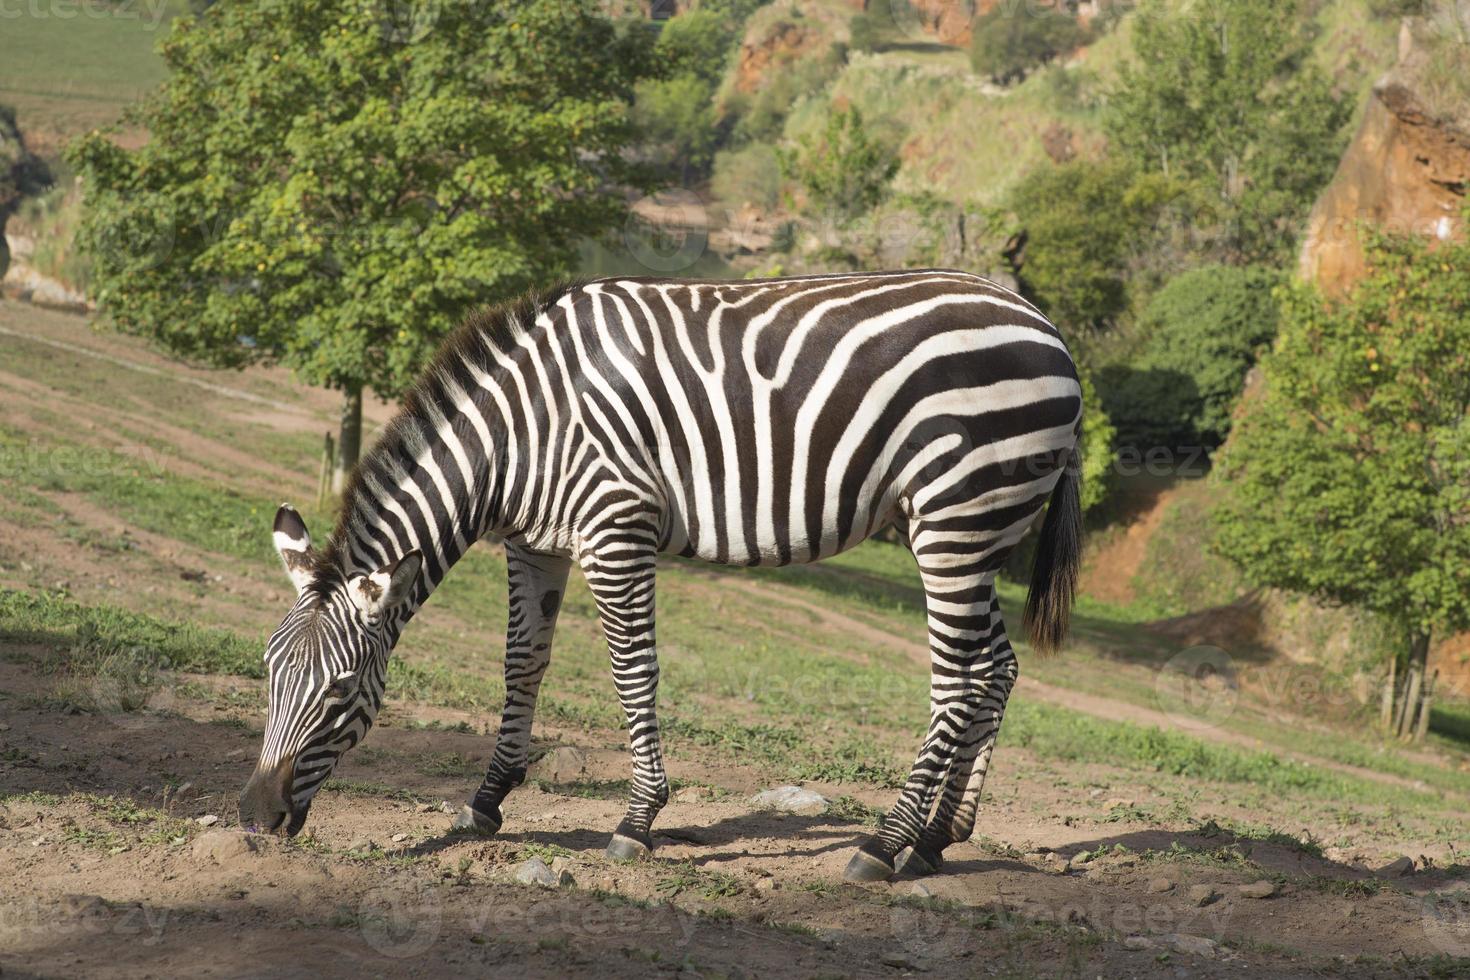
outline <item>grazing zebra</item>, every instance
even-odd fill
[[[970,837],[982,784],[1017,666],[996,600],[993,576],[1048,501],[1024,619],[1034,645],[1053,649],[1064,634],[1077,574],[1080,512],[1076,451],[1083,403],[1075,366],[1058,332],[1029,302],[970,273],[934,270],[737,281],[610,279],[570,286],[472,317],[445,345],[404,408],[355,471],[332,539],[317,550],[297,512],[283,505],[275,518],[274,541],[299,596],[268,644],[270,712],[262,753],[241,801],[241,824],[299,832],[314,794],[344,752],[362,740],[382,702],[387,658],[405,624],[476,538],[491,532],[504,538],[510,591],[503,718],[488,773],[455,825],[494,833],[502,823],[500,803],[525,777],[533,713],[570,567],[580,565],[600,614],[633,755],[632,798],[607,850],[618,859],[648,855],[651,823],[669,798],[656,718],[655,565],[660,552],[746,566],[816,562],[892,525],[916,557],[927,602],[931,667],[930,727],[895,807],[846,868],[852,881],[885,878],[905,848],[910,872],[934,872],[947,845]]]

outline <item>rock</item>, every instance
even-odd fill
[[[401,843],[409,839],[409,835],[406,833],[399,833],[393,835],[390,840],[394,843]]]
[[[1267,899],[1276,893],[1276,886],[1274,882],[1265,879],[1255,882],[1238,886],[1237,891],[1243,897],[1254,899]]]
[[[553,783],[563,783],[575,781],[586,773],[587,754],[576,746],[555,746],[545,753],[527,768],[527,779]]]
[[[1218,893],[1213,886],[1205,884],[1191,886],[1188,890],[1187,896],[1190,903],[1195,906],[1200,907],[1208,905],[1218,897]]]
[[[1069,871],[1081,871],[1086,870],[1092,867],[1094,862],[1088,858],[1087,852],[1080,852],[1067,859],[1066,868]]]
[[[437,806],[437,812],[449,815],[455,814],[459,811],[457,807],[446,800],[441,800]]]
[[[551,873],[557,878],[558,885],[565,887],[574,887],[576,883],[571,870],[573,865],[571,859],[566,856],[562,855],[554,858],[550,866]]]
[[[924,899],[930,899],[935,897],[935,893],[928,885],[921,881],[915,881],[910,884],[908,892],[911,896]]]
[[[1402,855],[1378,871],[1378,874],[1391,877],[1402,877],[1414,874],[1415,866],[1413,859],[1406,855]]]
[[[1157,877],[1150,880],[1147,884],[1147,892],[1150,894],[1161,894],[1169,892],[1175,887],[1172,881],[1163,877]]]
[[[1218,956],[1218,945],[1215,941],[1208,938],[1184,934],[1170,934],[1161,938],[1172,948],[1178,952],[1212,958]]]
[[[757,808],[787,812],[805,816],[819,815],[826,812],[829,804],[825,798],[813,791],[793,785],[776,788],[756,794],[750,798],[750,803]]]
[[[192,853],[197,860],[214,862],[223,865],[236,862],[255,854],[259,849],[258,837],[246,833],[226,830],[216,830],[200,835],[193,844]]]
[[[1063,873],[1067,870],[1069,861],[1058,853],[1050,852],[1043,857],[1043,863],[1047,871],[1058,874]]]
[[[1111,810],[1121,808],[1130,808],[1135,806],[1135,800],[1124,798],[1110,798],[1103,803],[1104,810]]]
[[[377,844],[369,838],[359,838],[350,843],[347,849],[349,853],[369,853],[378,848]]]
[[[517,882],[528,885],[538,885],[546,887],[555,887],[558,883],[558,878],[541,858],[533,856],[516,867],[513,874]]]
[[[1145,950],[1154,948],[1157,944],[1154,939],[1148,936],[1140,935],[1132,935],[1124,938],[1122,944],[1125,949],[1136,951]]]
[[[907,969],[911,968],[911,963],[908,957],[903,954],[896,951],[888,951],[881,954],[880,961],[887,966],[899,969]]]
[[[753,887],[755,892],[762,894],[769,894],[777,890],[779,886],[775,879],[770,877],[763,877],[756,881]]]
[[[212,814],[207,814],[197,818],[195,822],[202,827],[210,827],[219,822],[219,816]]]
[[[682,803],[696,803],[702,801],[704,797],[704,791],[702,787],[692,786],[680,789],[675,795],[675,801]]]

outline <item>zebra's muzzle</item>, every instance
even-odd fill
[[[266,771],[257,767],[241,794],[239,818],[241,827],[256,832],[273,833],[283,830],[287,836],[294,836],[304,825],[309,807],[304,805],[299,811],[291,806],[290,793],[294,771],[294,759],[286,759]]]

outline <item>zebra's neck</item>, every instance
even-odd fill
[[[524,394],[515,341],[536,312],[529,301],[472,317],[445,345],[401,410],[360,463],[344,496],[342,515],[330,546],[338,566],[348,576],[373,572],[417,549],[425,558],[418,591],[404,621],[424,602],[456,562],[486,531],[512,531],[510,514],[520,512],[528,459],[514,465],[524,421],[510,405],[520,406]]]

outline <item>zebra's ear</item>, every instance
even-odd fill
[[[309,533],[299,513],[288,504],[283,503],[278,510],[274,522],[273,539],[275,547],[298,594],[302,592],[312,580],[313,550]]]
[[[368,622],[378,623],[387,614],[411,598],[418,581],[423,562],[421,553],[416,550],[370,574],[356,577],[349,585],[348,592],[354,603]]]

